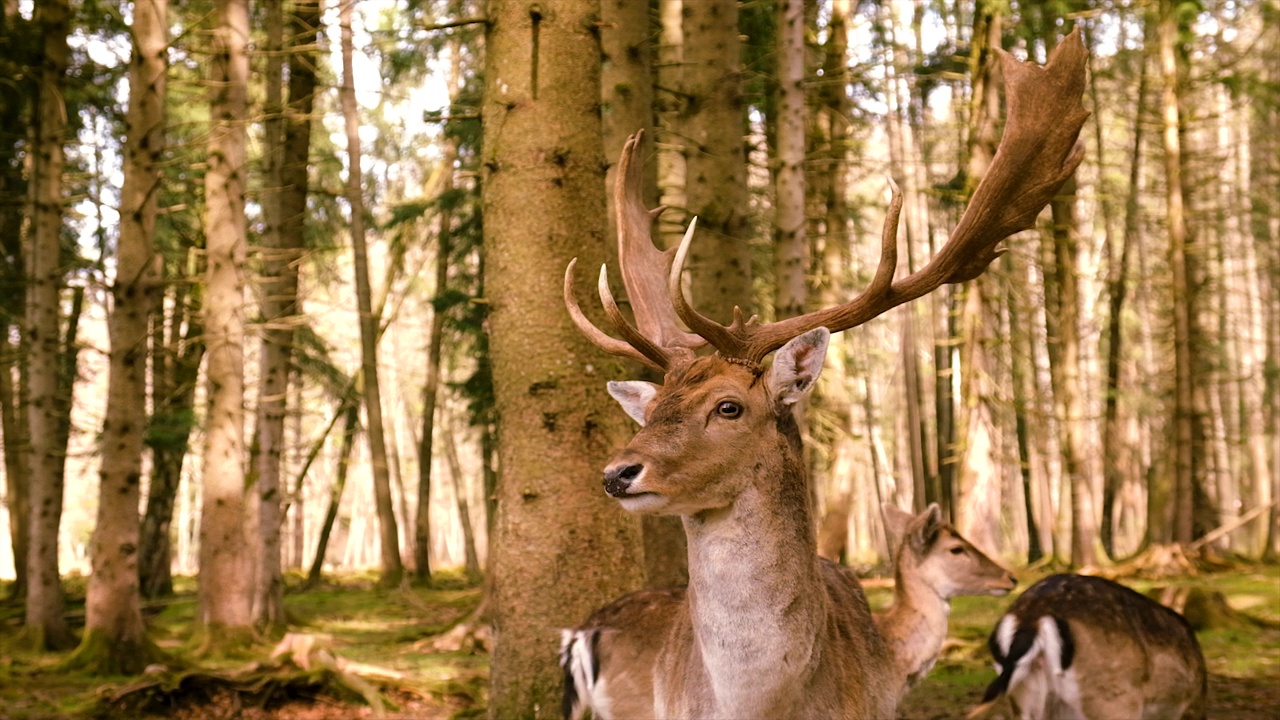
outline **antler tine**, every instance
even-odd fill
[[[668,276],[668,289],[676,315],[695,333],[705,339],[724,357],[745,357],[744,352],[747,338],[745,332],[751,321],[744,322],[741,309],[735,305],[733,323],[727,327],[702,315],[693,308],[684,294],[681,279],[686,258],[696,227],[697,217],[693,217],[679,245]]]
[[[642,182],[641,173],[642,165],[635,156],[645,133],[641,130],[628,139],[621,154],[615,184],[615,206],[617,215],[619,260],[620,270],[639,332],[654,344],[670,353],[673,348],[681,348],[677,355],[692,357],[692,351],[706,344],[702,338],[681,329],[667,293],[666,276],[674,251],[662,251],[654,246],[651,236],[652,223],[666,208],[661,206],[649,210],[645,208],[641,192]]]
[[[573,258],[566,269],[564,284],[564,302],[575,325],[582,334],[595,345],[610,354],[630,358],[664,373],[668,367],[647,356],[628,343],[614,338],[599,330],[582,312],[576,300],[574,289],[574,270],[576,266],[577,258]]]
[[[731,328],[740,356],[757,362],[794,337],[821,325],[836,333],[866,322],[899,305],[929,293],[943,284],[963,282],[978,277],[1001,252],[996,245],[1011,234],[1033,227],[1037,216],[1081,163],[1084,150],[1077,137],[1089,113],[1081,106],[1087,56],[1077,27],[1051,54],[1046,66],[1017,61],[999,50],[1007,100],[1007,123],[996,154],[947,243],[926,266],[906,278],[892,282],[896,258],[896,232],[902,197],[897,191],[885,222],[881,262],[871,286],[851,302],[740,333]],[[682,313],[681,317],[700,334],[707,334]]]
[[[606,314],[626,343],[652,362],[657,368],[667,370],[672,364],[672,355],[654,343],[628,322],[616,303],[609,287],[606,266],[602,264],[598,281],[598,293]]]

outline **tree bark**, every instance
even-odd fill
[[[737,0],[703,0],[685,3],[683,12],[685,100],[676,131],[686,139],[686,190],[688,213],[698,218],[698,237],[688,254],[690,293],[696,307],[707,317],[726,323],[732,320],[734,306],[740,306],[748,318],[753,306],[751,254],[749,233],[748,194],[746,180],[745,133]]]
[[[560,717],[561,675],[555,659],[560,627],[578,621],[603,602],[642,585],[642,543],[637,520],[624,514],[600,489],[598,477],[610,454],[625,442],[625,418],[603,391],[603,381],[617,376],[620,363],[607,359],[577,333],[563,307],[561,283],[568,262],[576,255],[582,268],[599,266],[605,255],[604,159],[601,153],[599,49],[594,22],[598,5],[592,0],[555,0],[537,5],[496,0],[489,5],[485,79],[483,183],[485,283],[498,429],[498,519],[490,557],[497,644],[492,655],[490,717]]]
[[[165,115],[167,60],[167,0],[137,0],[133,5],[133,54],[129,74],[129,105],[126,118],[126,138],[113,301],[109,322],[111,345],[107,408],[102,433],[102,462],[97,522],[91,541],[92,572],[87,589],[85,634],[72,663],[97,674],[134,675],[163,655],[147,636],[141,610],[138,565],[140,479],[146,411],[146,374],[149,320],[156,292],[154,237],[161,169],[165,148]]]
[[[63,504],[65,444],[59,445],[62,421],[59,406],[60,333],[59,310],[64,267],[60,257],[64,202],[63,197],[64,143],[67,133],[67,111],[64,94],[69,51],[67,41],[72,13],[67,0],[52,0],[38,4],[35,14],[42,50],[35,120],[34,152],[31,159],[30,186],[32,209],[27,253],[26,320],[27,380],[21,391],[25,392],[29,448],[29,545],[26,559],[28,583],[25,620],[28,637],[36,649],[66,649],[76,642],[63,616],[65,601],[59,575],[58,540]]]
[[[244,435],[244,276],[246,265],[245,183],[247,174],[245,117],[247,112],[249,11],[247,0],[224,0],[218,4],[210,94],[210,111],[213,122],[209,138],[205,217],[207,293],[204,308],[204,335],[207,355],[208,403],[203,461],[202,508],[200,526],[198,622],[204,633],[201,651],[214,654],[248,641],[252,631],[251,600],[252,586],[247,547]]]
[[[777,3],[775,17],[777,37],[777,99],[776,146],[774,153],[776,204],[774,248],[774,265],[775,279],[774,320],[803,315],[807,298],[809,261],[809,247],[806,234],[805,179],[804,174],[805,150],[805,44],[804,3],[800,0],[781,0]]]
[[[399,548],[399,537],[393,504],[381,403],[381,392],[377,354],[378,327],[372,308],[365,229],[359,124],[353,72],[352,2],[340,3],[340,22],[343,68],[342,85],[339,92],[346,132],[348,158],[346,192],[350,213],[350,224],[360,328],[364,403],[366,412],[367,438],[370,449],[376,510],[379,523],[381,562],[380,587],[394,587],[399,585],[404,574]]]

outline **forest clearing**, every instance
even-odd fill
[[[386,705],[382,718],[424,720],[484,717],[487,699],[488,654],[483,643],[446,652],[431,648],[430,641],[465,619],[480,601],[481,588],[467,586],[461,574],[442,574],[431,589],[376,590],[373,576],[333,578],[320,588],[296,593],[302,578],[291,578],[285,601],[292,631],[323,636],[335,652],[350,659],[399,671],[404,676],[382,689]],[[206,720],[235,717],[247,720],[341,720],[380,716],[348,691],[321,683],[303,688],[258,688],[233,701],[230,691],[215,692],[206,687],[149,696],[162,710],[149,715],[137,709],[146,695],[139,693],[113,704],[106,699],[131,684],[132,678],[97,677],[59,670],[60,654],[33,654],[20,646],[13,605],[0,606],[0,718],[7,720],[144,720],[154,717]],[[1244,566],[1172,581],[1124,580],[1141,591],[1156,587],[1194,587],[1221,593],[1241,616],[1198,632],[1210,669],[1210,717],[1219,720],[1272,720],[1280,711],[1280,569]],[[988,633],[1009,598],[958,598],[953,604],[950,638],[939,662],[927,679],[910,693],[897,714],[901,720],[953,720],[978,701],[995,675],[985,648]],[[190,622],[195,600],[191,581],[179,578],[177,595],[147,612],[158,643],[172,652],[184,654],[184,629]],[[198,665],[204,670],[233,669],[267,659],[272,643],[262,642],[244,650],[242,657]],[[865,582],[873,606],[880,610],[889,602],[890,588],[887,580],[872,578]],[[1024,588],[1045,568],[1017,573]]]

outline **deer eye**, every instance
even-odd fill
[[[965,548],[962,546],[955,546],[950,549],[950,553],[954,555],[958,555],[965,554]]]
[[[717,407],[716,411],[719,416],[729,419],[736,419],[742,414],[742,407],[738,403],[730,401],[721,401]]]

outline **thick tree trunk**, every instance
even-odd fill
[[[246,265],[245,185],[247,176],[245,119],[247,110],[249,12],[247,0],[224,0],[218,5],[210,101],[213,124],[209,138],[209,164],[206,173],[206,203],[205,216],[207,293],[204,306],[204,338],[207,351],[208,405],[203,456],[202,511],[200,526],[198,621],[204,633],[202,650],[213,654],[247,641],[252,631],[251,603],[252,587],[245,522],[246,505],[244,435],[244,276]]]
[[[111,346],[107,408],[102,433],[102,462],[97,521],[90,548],[93,569],[87,589],[85,634],[72,663],[99,674],[136,675],[163,654],[148,638],[141,611],[138,565],[140,479],[146,411],[146,377],[149,319],[156,292],[154,233],[165,140],[165,116],[167,57],[167,0],[138,0],[133,5],[133,57],[131,62],[119,234],[109,327]]]
[[[368,252],[365,233],[360,139],[353,70],[352,3],[346,1],[340,5],[339,21],[341,33],[343,78],[339,93],[347,139],[347,171],[346,194],[349,205],[357,300],[360,328],[364,403],[366,412],[367,436],[371,457],[375,503],[379,526],[381,561],[380,587],[394,587],[400,584],[403,574],[397,525],[394,511],[381,402],[381,390],[377,359],[378,326],[372,308],[372,298],[368,268]]]
[[[72,646],[75,641],[63,615],[65,602],[59,574],[58,537],[63,505],[63,476],[65,443],[60,445],[59,375],[61,350],[59,324],[60,293],[64,268],[60,257],[63,220],[62,179],[67,118],[64,91],[69,52],[67,43],[71,14],[67,0],[52,0],[38,4],[35,15],[41,38],[42,58],[35,121],[35,140],[30,172],[32,207],[27,253],[26,320],[27,380],[21,391],[25,393],[30,454],[29,471],[29,539],[27,563],[26,629],[36,649],[60,649]]]
[[[605,255],[604,158],[601,153],[599,50],[594,23],[598,6],[593,0],[555,0],[538,5],[498,0],[489,3],[485,77],[483,193],[486,295],[490,303],[489,334],[499,432],[498,519],[490,556],[497,644],[492,657],[490,711],[491,718],[551,718],[560,716],[561,674],[555,660],[560,629],[620,593],[638,588],[643,580],[639,525],[600,490],[598,477],[610,454],[625,442],[626,418],[604,393],[603,382],[616,377],[620,364],[605,358],[577,333],[563,307],[561,279],[571,258],[577,255],[580,268],[598,268]]]
[[[745,135],[737,0],[703,0],[685,3],[683,13],[685,93],[688,99],[678,120],[677,130],[686,140],[686,192],[688,213],[698,218],[698,239],[692,246],[688,256],[689,280],[693,302],[705,316],[726,323],[733,319],[733,307],[740,306],[748,318],[753,307],[752,276],[745,149]]]

